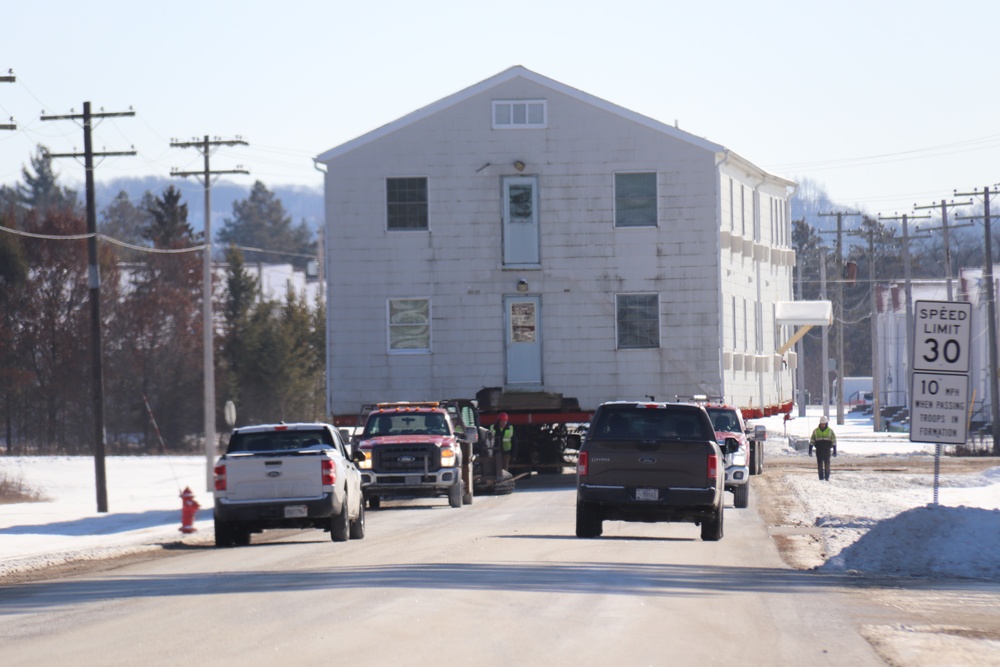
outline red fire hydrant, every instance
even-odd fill
[[[180,495],[182,499],[182,525],[179,530],[183,533],[191,533],[197,530],[193,525],[196,513],[200,506],[194,499],[194,495],[190,488],[186,487]]]

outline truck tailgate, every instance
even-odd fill
[[[715,485],[715,481],[708,478],[708,457],[715,451],[709,443],[699,442],[667,441],[647,442],[637,446],[635,441],[621,442],[609,441],[592,441],[588,449],[589,463],[588,485],[595,485],[661,488],[702,488]]]
[[[304,454],[267,456],[262,454],[247,456],[238,456],[226,459],[227,499],[234,501],[303,498],[314,498],[323,495],[321,462],[328,457],[322,452]]]

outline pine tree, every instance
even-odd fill
[[[16,185],[18,202],[26,208],[35,210],[43,216],[49,209],[58,208],[76,212],[80,212],[76,192],[68,188],[61,187],[58,182],[58,175],[53,171],[51,158],[46,147],[39,145],[35,156],[31,157],[31,171],[27,168],[22,168],[22,178],[25,183]]]
[[[315,245],[310,230],[304,222],[294,228],[281,202],[266,187],[262,182],[256,181],[248,198],[233,203],[233,218],[225,220],[217,236],[219,242],[242,247],[249,261],[271,263],[289,263],[298,268],[303,268],[308,260],[315,255]]]

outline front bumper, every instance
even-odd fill
[[[735,486],[740,486],[749,483],[749,466],[732,465],[726,468],[725,475],[725,484],[728,489]]]
[[[461,469],[457,467],[449,467],[435,471],[408,473],[380,473],[369,470],[361,470],[361,477],[362,490],[366,497],[373,495],[383,496],[394,495],[437,495],[445,493],[454,486],[461,482]]]

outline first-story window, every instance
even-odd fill
[[[386,178],[387,230],[428,230],[428,193],[426,177],[405,177],[403,178]]]
[[[615,173],[615,227],[630,227],[657,226],[658,220],[658,210],[656,173]]]
[[[660,344],[660,337],[659,294],[616,294],[617,348],[624,349],[658,348]]]
[[[388,304],[388,312],[387,316],[389,349],[389,353],[431,352],[430,298],[410,298],[408,299],[389,299]]]

